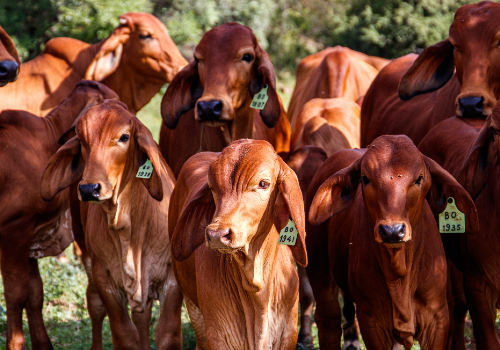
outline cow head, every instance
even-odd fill
[[[0,87],[4,86],[11,82],[15,81],[19,72],[20,62],[17,50],[13,41],[0,25]]]
[[[169,86],[162,102],[162,115],[165,125],[171,129],[175,128],[181,115],[194,108],[195,119],[209,126],[217,127],[236,120],[240,111],[248,109],[254,95],[267,85],[268,100],[264,108],[260,113],[265,124],[269,127],[274,127],[279,119],[282,108],[276,92],[276,79],[274,69],[268,55],[257,42],[256,38],[250,28],[236,23],[226,23],[207,32],[196,48],[194,54],[194,60],[177,75]]]
[[[116,91],[120,91],[120,87],[130,79],[142,81],[146,80],[149,85],[162,85],[171,81],[176,73],[188,63],[179,52],[175,44],[169,35],[167,29],[155,16],[145,13],[130,12],[120,16],[120,24],[102,44],[101,48],[89,66],[84,79],[102,81],[108,78],[105,83],[110,86]],[[152,94],[148,94],[147,100],[144,104],[140,95],[147,92],[136,92],[139,96],[135,96],[136,102],[143,105],[133,105],[135,110],[140,109],[160,88],[156,88]],[[111,75],[121,69],[120,78]],[[147,90],[147,86],[141,86],[142,90]],[[124,95],[120,98],[125,101]],[[109,79],[118,81],[112,81],[108,83]],[[130,108],[131,103],[127,102]]]
[[[403,100],[407,100],[417,95],[437,90],[443,86],[452,76],[455,68],[459,80],[461,84],[461,90],[456,99],[456,115],[464,117],[485,117],[489,115],[500,96],[500,23],[497,19],[500,15],[500,4],[486,1],[475,4],[466,5],[459,8],[450,29],[448,39],[431,46],[424,50],[401,80],[399,88],[399,95]]]
[[[133,115],[129,111],[124,103],[113,100],[106,100],[100,104],[89,109],[78,121],[76,125],[76,136],[64,144],[50,160],[45,170],[42,181],[42,196],[44,200],[50,200],[60,191],[74,183],[81,177],[78,189],[78,196],[81,201],[97,203],[103,203],[107,200],[111,200],[115,204],[119,195],[128,182],[135,177],[139,167],[149,159],[153,166],[153,173],[150,179],[140,179],[153,198],[162,201],[163,195],[161,179],[159,171],[162,167],[160,156],[157,146],[149,130]]]
[[[208,181],[192,194],[179,219],[172,237],[172,254],[177,261],[186,260],[198,246],[204,242],[208,248],[235,255],[240,252],[250,257],[265,241],[270,240],[271,244],[278,244],[278,232],[285,227],[291,216],[298,230],[297,244],[289,246],[296,261],[302,265],[308,264],[305,248],[305,222],[303,201],[297,178],[293,172],[276,153],[268,141],[246,140],[235,141],[225,148],[210,165],[208,171]],[[275,235],[268,236],[268,232],[274,232]],[[198,223],[205,220],[204,226]],[[275,231],[271,230],[274,225]]]
[[[485,123],[479,133],[474,142],[471,146],[465,159],[463,167],[458,178],[458,180],[470,194],[473,199],[476,199],[490,180],[497,178],[492,175],[499,163],[500,147],[500,104],[498,102],[491,115],[486,119]]]
[[[472,233],[478,232],[478,220],[474,203],[468,194],[451,175],[431,159],[421,154],[407,136],[386,136],[378,137],[368,148],[364,155],[348,167],[331,176],[318,190],[313,200],[309,214],[310,223],[318,224],[345,209],[353,203],[359,185],[362,191],[365,207],[370,223],[374,230],[374,240],[390,247],[398,247],[412,239],[412,230],[420,219],[425,199],[436,212],[444,211],[448,197],[453,196],[458,207],[466,216],[466,231]]]

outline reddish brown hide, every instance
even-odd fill
[[[0,25],[0,88],[8,84],[8,83],[16,80],[18,75],[19,71],[20,62],[17,50],[13,41]]]
[[[304,242],[305,236],[303,203],[297,178],[293,172],[276,153],[268,142],[255,140],[240,140],[233,142],[220,153],[203,152],[191,157],[181,170],[169,210],[169,226],[174,269],[188,306],[190,317],[200,320],[195,327],[198,347],[212,349],[295,349],[297,338],[298,291],[299,283],[294,261],[302,265],[308,264]],[[295,223],[298,231],[296,244],[292,246],[278,245],[279,231],[286,226],[290,216]]]
[[[106,100],[101,104],[90,109],[80,118],[76,126],[76,136],[67,142],[49,161],[42,180],[42,195],[45,200],[50,200],[60,191],[66,188],[79,179],[78,196],[81,201],[91,203],[82,207],[82,221],[86,237],[86,248],[90,256],[91,272],[89,279],[99,296],[105,309],[102,319],[107,312],[109,317],[114,347],[118,349],[149,349],[149,329],[153,299],[160,300],[161,310],[160,319],[156,332],[156,347],[163,349],[182,349],[180,334],[181,329],[180,316],[182,296],[177,286],[171,265],[167,215],[170,196],[175,182],[173,174],[163,159],[150,132],[121,102]],[[143,179],[135,177],[139,169],[148,159],[151,163],[151,177]],[[127,303],[131,306],[133,323],[128,316]],[[97,347],[103,344],[92,344]]]
[[[423,152],[434,158],[455,176],[473,198],[478,211],[479,222],[481,230],[477,235],[463,235],[461,243],[454,242],[450,255],[458,267],[463,268],[464,290],[473,323],[477,349],[500,349],[500,342],[495,329],[495,319],[500,299],[500,262],[497,248],[500,243],[498,232],[499,219],[497,201],[500,189],[498,185],[499,171],[499,153],[500,139],[498,135],[500,128],[500,106],[497,104],[492,113],[485,121],[473,121],[451,118],[436,125],[422,141],[419,147]],[[460,333],[455,336],[454,342],[463,337],[464,312],[456,321]]]
[[[162,153],[176,176],[187,159],[199,151],[220,151],[234,140],[245,138],[268,140],[281,156],[287,158],[290,145],[290,126],[281,101],[276,91],[276,78],[273,66],[267,53],[262,49],[250,28],[231,22],[215,28],[206,33],[196,48],[194,54],[195,59],[177,75],[169,86],[162,102],[162,113],[163,123],[160,135],[160,145]],[[250,107],[253,97],[266,85],[268,100],[262,111]]]
[[[120,24],[108,38],[93,46],[72,38],[56,38],[49,41],[41,54],[32,60],[23,64],[17,82],[6,87],[0,91],[1,108],[23,109],[39,116],[44,116],[64,99],[79,81],[83,78],[102,82],[116,92],[120,98],[128,107],[134,113],[148,103],[164,84],[171,81],[173,77],[187,62],[182,56],[171,39],[166,28],[157,18],[150,14],[129,12],[120,16]]]
[[[317,313],[321,347],[331,348],[340,342],[339,332],[327,332],[335,326],[331,321],[340,318],[332,304],[332,292],[326,284],[330,278],[326,273],[330,272],[341,289],[355,302],[360,327],[367,349],[391,349],[396,341],[404,345],[407,350],[412,348],[414,339],[419,341],[422,349],[445,349],[448,329],[448,311],[446,297],[446,259],[437,226],[432,216],[431,206],[439,212],[444,210],[448,197],[454,197],[458,207],[467,217],[466,225],[469,232],[477,232],[479,228],[473,200],[453,177],[432,160],[422,155],[407,136],[382,136],[375,140],[364,153],[357,150],[346,150],[338,152],[328,159],[318,171],[308,191],[308,198],[314,196],[309,211],[309,221],[313,224],[319,224],[329,219],[328,228],[310,235],[307,240],[311,263],[308,272],[317,302]],[[321,246],[327,240],[328,250]],[[319,271],[312,270],[319,265]]]
[[[40,181],[45,165],[58,148],[58,139],[82,112],[106,98],[117,98],[116,94],[100,83],[85,81],[77,84],[73,92],[55,109],[45,118],[40,118],[28,112],[9,110],[3,111],[0,115],[0,161],[3,165],[0,175],[1,180],[0,193],[2,210],[0,216],[0,262],[7,306],[7,349],[24,349],[22,317],[23,307],[27,310],[32,347],[38,349],[53,349],[44,327],[42,314],[43,290],[36,259],[59,254],[73,241],[69,211],[69,197],[67,191],[56,196],[52,203],[45,203],[40,196]]]
[[[290,102],[288,109],[288,117],[291,122],[292,130],[295,132],[298,115],[305,103],[314,98],[333,98],[342,97],[355,102],[360,98],[365,95],[371,83],[380,70],[391,61],[373,56],[368,56],[362,53],[340,46],[336,46],[306,57],[301,60],[297,68],[296,77],[296,84]],[[293,137],[292,143],[296,141]]]
[[[500,95],[500,23],[497,19],[500,15],[500,4],[486,1],[476,4],[466,5],[459,8],[449,32],[449,38],[425,49],[418,57],[412,54],[395,60],[379,73],[365,96],[361,114],[361,146],[365,146],[379,136],[385,134],[405,134],[418,144],[430,129],[441,121],[454,115],[470,118],[484,118],[489,115]]]

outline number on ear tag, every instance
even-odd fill
[[[265,106],[268,99],[267,91],[268,89],[268,85],[266,84],[260,92],[254,95],[252,102],[250,106],[252,108],[263,110]]]
[[[290,217],[289,221],[285,227],[281,230],[278,243],[281,244],[286,245],[290,245],[292,246],[296,244],[297,238],[297,230],[294,222]]]
[[[465,214],[459,211],[456,205],[453,197],[449,197],[447,206],[443,212],[439,214],[439,225],[440,233],[465,233]]]
[[[153,166],[150,160],[148,159],[139,169],[136,176],[138,178],[149,178],[152,176],[153,170]]]

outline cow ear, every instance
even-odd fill
[[[134,136],[136,144],[136,153],[134,171],[136,172],[132,175],[136,176],[138,169],[149,159],[151,162],[153,167],[153,171],[150,178],[141,178],[142,182],[153,198],[159,201],[163,200],[163,190],[161,174],[164,160],[163,160],[157,145],[153,138],[152,134],[146,126],[140,122],[138,118],[134,117],[132,120],[134,127]]]
[[[472,199],[465,189],[458,183],[454,177],[445,170],[437,163],[429,157],[422,155],[425,164],[432,178],[432,184],[427,196],[427,200],[433,212],[437,214],[443,212],[447,205],[447,201],[449,197],[454,197],[458,209],[465,214],[466,220],[466,232],[472,234],[479,232],[479,222],[475,205]]]
[[[488,117],[483,127],[479,133],[474,143],[470,148],[468,152],[462,169],[458,177],[458,181],[467,191],[473,199],[476,199],[488,182],[492,173],[492,169],[497,162],[498,152],[491,128],[491,117]]]
[[[171,237],[171,251],[174,259],[181,262],[189,258],[196,248],[205,242],[205,228],[211,222],[215,212],[215,203],[207,182],[200,182],[198,186],[192,189],[186,201],[187,205],[183,209],[179,219],[175,226],[174,232]],[[175,187],[172,194],[171,203],[175,203],[175,198],[178,194],[179,188]],[[169,209],[169,216],[171,211]]]
[[[123,46],[128,40],[130,36],[130,28],[126,25],[122,25],[114,30],[112,34],[105,40],[100,49],[88,67],[84,79],[90,80],[101,81],[103,80],[116,71],[120,63],[123,51]],[[122,23],[122,18],[119,19]]]
[[[447,39],[425,49],[419,56],[402,78],[399,85],[398,93],[400,98],[405,101],[410,99],[416,95],[428,93],[437,90],[447,83],[454,73],[455,65],[453,53],[454,49],[453,46],[448,39]]]
[[[278,157],[278,161],[281,166],[280,174],[277,183],[279,189],[279,193],[275,202],[273,219],[276,229],[280,232],[286,225],[291,217],[294,222],[298,232],[298,238],[295,246],[288,246],[291,250],[293,256],[296,262],[302,266],[307,266],[307,254],[305,242],[306,233],[305,230],[305,220],[304,203],[298,180],[295,174],[282,159]]]
[[[196,60],[194,60],[186,66],[178,73],[174,77],[170,84],[169,84],[161,103],[161,113],[164,124],[170,129],[175,129],[176,126],[180,117],[194,107],[197,100],[202,96],[203,92],[198,72],[198,64]]]
[[[308,217],[310,222],[315,225],[321,224],[332,216],[348,208],[354,201],[361,176],[360,171],[361,157],[350,165],[331,176],[320,186],[315,195],[311,204]]]
[[[81,156],[81,147],[80,142],[76,136],[75,136],[61,147],[59,149],[50,159],[42,177],[41,189],[42,199],[47,202],[52,200],[59,192],[73,184],[82,176],[85,165]]]
[[[278,123],[281,113],[284,112],[281,102],[276,91],[276,75],[268,54],[257,44],[255,63],[254,61],[254,73],[250,85],[250,93],[252,97],[267,85],[268,89],[267,88],[268,99],[263,110],[260,110],[260,114],[265,125],[270,128],[274,127]]]

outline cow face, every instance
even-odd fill
[[[265,124],[269,127],[275,126],[281,114],[281,107],[276,91],[275,74],[274,69],[268,55],[260,46],[250,28],[234,23],[226,23],[207,32],[195,49],[193,62],[176,76],[169,86],[162,102],[162,115],[166,126],[172,129],[177,125],[178,118],[193,107],[196,120],[212,127],[219,127],[224,124],[236,121],[243,111],[248,109],[254,95],[267,85],[268,100],[264,108],[260,113]]]
[[[2,27],[0,27],[0,88],[11,82],[15,81],[19,72],[20,62],[17,50],[12,40]]]
[[[401,80],[399,94],[402,99],[406,100],[416,95],[436,90],[443,86],[451,77],[455,68],[459,80],[461,84],[461,90],[456,100],[456,115],[464,117],[485,117],[489,115],[500,96],[500,23],[497,19],[500,15],[500,4],[486,1],[477,4],[465,5],[458,9],[449,32],[449,39],[443,41],[424,50],[414,64]]]
[[[333,175],[318,189],[310,209],[309,218],[313,224],[318,224],[351,205],[354,200],[358,186],[361,186],[365,209],[374,234],[374,240],[379,243],[383,243],[390,247],[397,247],[412,239],[412,230],[419,221],[426,197],[437,212],[443,211],[448,197],[453,196],[469,219],[466,223],[469,232],[476,232],[478,227],[474,204],[465,190],[458,184],[454,178],[436,163],[420,153],[409,138],[405,136],[383,136],[376,139],[367,149],[366,153],[350,166]]]
[[[130,12],[120,16],[120,24],[106,40],[87,70],[86,79],[101,81],[113,73],[121,66],[127,73],[145,77],[152,82],[166,83],[171,81],[176,73],[188,63],[180,53],[170,37],[166,28],[157,18],[150,14]]]
[[[268,236],[273,224],[279,232],[287,224],[290,217],[294,220],[298,231],[297,244],[289,247],[298,263],[307,264],[304,242],[305,236],[305,226],[302,197],[297,178],[293,172],[281,159],[267,141],[241,140],[233,142],[209,165],[207,183],[195,195],[183,211],[175,229],[172,240],[172,252],[175,259],[181,261],[187,258],[198,245],[204,242],[209,249],[215,249],[222,253],[236,254],[241,251],[248,256],[255,254],[255,246],[260,247],[267,239],[277,243],[278,235]],[[207,225],[190,225],[189,221],[209,218],[211,222]],[[211,214],[204,216],[204,212]]]
[[[149,130],[133,115],[128,111],[126,105],[121,102],[113,100],[105,100],[100,104],[89,109],[78,121],[76,125],[76,136],[64,144],[50,160],[44,174],[44,179],[48,179],[51,183],[50,189],[45,191],[44,199],[49,200],[57,193],[75,182],[81,177],[78,187],[78,198],[82,201],[101,204],[109,200],[116,204],[119,195],[128,183],[135,177],[139,167],[149,159],[153,166],[153,172],[150,178],[141,180],[153,198],[161,201],[163,197],[161,178],[159,172],[162,166],[158,149]]]

